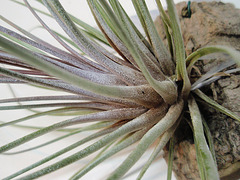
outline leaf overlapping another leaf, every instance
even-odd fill
[[[239,52],[229,47],[221,46],[204,47],[186,57],[185,49],[179,20],[173,0],[167,0],[168,13],[165,12],[160,0],[156,0],[160,15],[163,21],[168,41],[168,49],[164,44],[157,32],[145,0],[131,0],[140,21],[145,34],[141,33],[118,0],[86,0],[99,28],[96,29],[67,12],[58,0],[36,0],[50,12],[46,12],[33,6],[26,0],[22,2],[11,0],[14,2],[27,7],[46,31],[59,42],[63,49],[58,48],[18,26],[1,15],[1,20],[10,25],[14,30],[0,26],[0,83],[10,83],[32,85],[48,88],[53,92],[57,91],[69,93],[65,95],[22,97],[7,98],[0,100],[0,110],[30,109],[34,114],[6,122],[1,121],[0,128],[6,128],[11,125],[18,127],[32,127],[35,131],[6,144],[0,147],[0,151],[6,155],[22,153],[45,146],[76,134],[80,137],[79,141],[52,153],[48,156],[10,175],[4,179],[10,179],[23,175],[22,179],[34,179],[62,168],[101,150],[92,160],[73,175],[70,179],[78,179],[107,159],[133,144],[134,150],[130,152],[122,163],[107,179],[121,179],[141,157],[153,143],[155,149],[136,179],[141,179],[161,150],[170,143],[170,150],[168,179],[171,179],[175,133],[183,119],[190,117],[186,115],[190,110],[191,123],[196,149],[199,171],[201,179],[219,179],[210,132],[206,122],[202,126],[202,118],[196,100],[203,102],[233,118],[239,120],[238,116],[215,102],[197,88],[216,80],[210,72],[196,80],[192,79],[192,68],[196,61],[205,55],[218,52],[227,53],[239,65]],[[20,151],[7,152],[21,145],[53,131],[69,132],[60,137]],[[29,126],[20,123],[35,122],[34,118],[53,115],[67,117],[65,120],[42,127]],[[67,34],[61,35],[41,19],[40,14],[53,18]],[[52,160],[63,154],[67,153],[78,147],[82,148],[77,152],[28,174],[23,174]],[[80,132],[91,131],[87,137],[82,138]],[[220,68],[217,72],[234,64],[231,62]],[[74,126],[83,123],[91,123],[81,128]],[[43,108],[52,108],[42,112],[33,110]],[[235,73],[240,69],[234,69],[227,72]],[[80,147],[86,143],[90,143],[86,147]],[[204,133],[204,129],[207,136],[208,146]],[[19,103],[11,105],[5,103]]]

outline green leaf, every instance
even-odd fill
[[[151,43],[151,39],[148,32],[146,23],[145,23],[143,15],[141,12],[138,2],[139,1],[133,0],[132,1],[132,2],[135,8],[135,10],[142,26],[146,36],[147,36],[148,41]]]
[[[173,126],[173,125],[181,115],[183,107],[183,102],[181,99],[180,101],[170,107],[166,115],[162,118],[158,118],[159,122],[148,131],[142,138],[137,146],[125,160],[108,178],[108,180],[113,180],[120,179],[139,159],[151,144],[160,136],[166,131]]]
[[[100,110],[92,110],[88,109],[85,111],[84,109],[82,112],[81,108],[74,107],[76,108],[70,107],[66,107],[68,108],[61,108],[48,111],[47,111],[36,113],[32,115],[17,119],[9,122],[5,122],[0,124],[0,128],[5,126],[12,125],[17,123],[22,122],[35,118],[47,115],[52,115],[64,112],[75,111],[80,111],[82,114],[79,113],[79,115],[82,115],[92,113],[99,111]],[[19,108],[20,105],[14,107]]]
[[[71,45],[80,51],[81,51],[81,55],[85,55],[84,54],[80,48],[70,39],[64,35],[59,33],[56,31],[52,29],[50,30],[53,32],[59,37],[65,41],[69,44]],[[44,29],[44,27],[40,26],[38,26],[33,29],[39,29],[37,28]]]
[[[92,169],[98,165],[105,160],[109,158],[120,151],[136,142],[146,133],[147,129],[148,128],[144,128],[144,129],[134,133],[133,135],[128,135],[128,137],[121,140],[110,149],[106,152],[101,155],[97,158],[92,161],[81,169],[73,178],[75,180],[80,178]]]
[[[52,64],[42,59],[26,49],[16,44],[11,42],[4,38],[0,36],[0,46],[4,47],[4,49],[10,53],[22,58],[22,61],[27,63],[52,75],[60,78],[71,84],[75,85],[83,89],[88,90],[97,94],[101,94],[110,97],[116,97],[120,99],[130,99],[135,102],[137,98],[141,101],[144,99],[146,99],[146,101],[154,101],[155,97],[151,100],[145,98],[147,98],[146,92],[147,93],[149,93],[150,87],[146,86],[147,85],[135,86],[111,86],[98,84],[90,81],[71,73]],[[145,91],[145,94],[142,93],[142,91]],[[136,97],[136,95],[138,96],[140,97]]]
[[[108,41],[106,39],[102,33],[97,29],[93,27],[76,17],[70,14],[69,15],[73,21],[83,29],[84,29],[84,30],[90,37],[94,37],[93,38],[98,40],[107,45],[109,45]],[[32,7],[35,11],[47,16],[51,18],[53,18],[50,14],[37,8]],[[10,0],[16,3],[25,7],[26,7],[26,4],[25,4],[21,2],[19,2],[15,0]],[[40,0],[39,2],[44,5]]]
[[[104,33],[108,38],[110,41],[111,45],[122,57],[125,61],[125,64],[128,63],[127,66],[129,66],[129,64],[135,66],[136,69],[138,69],[138,68],[133,58],[126,47],[123,43],[119,38],[118,34],[115,34],[113,30],[113,29],[110,28],[105,20],[100,14],[96,8],[93,4],[89,4],[92,2],[88,2],[93,14],[96,21],[99,27]],[[129,63],[127,62],[131,62],[131,64]]]
[[[34,132],[20,138],[7,144],[0,147],[0,153],[3,152],[7,151],[18,146],[34,139],[38,137],[53,131],[61,128],[66,127],[77,124],[84,123],[100,121],[115,121],[135,118],[135,117],[140,115],[146,111],[145,109],[138,109],[133,108],[132,111],[128,108],[127,112],[125,108],[121,109],[116,109],[105,111],[88,114],[61,121],[52,125],[46,127]]]
[[[165,75],[172,75],[175,68],[170,56],[170,55],[164,45],[159,35],[152,19],[149,11],[145,2],[146,1],[140,0],[136,1],[133,1],[135,5],[135,8],[137,5],[137,10],[138,8],[140,12],[137,14],[141,14],[143,18],[144,23],[146,26],[146,30],[150,39],[151,44],[153,48],[154,54],[156,57],[160,65],[160,67],[162,71]]]
[[[172,32],[172,30],[171,25],[172,27],[170,20],[165,11],[163,8],[163,7],[160,0],[155,0],[157,4],[159,12],[160,12],[160,16],[163,22],[166,35],[168,43],[169,50],[172,56],[173,60],[177,60],[175,58],[174,50],[173,48],[174,46],[174,42],[172,41],[172,37],[170,32]]]
[[[100,157],[101,157],[102,154],[108,150],[106,149],[110,149],[108,148],[113,145],[115,142],[112,142],[110,143],[103,148],[89,163],[82,168],[69,178],[69,180],[73,180],[77,179],[75,180],[79,179],[79,176],[82,176],[80,175],[83,169],[85,169],[85,167],[92,163]]]
[[[224,107],[219,104],[215,101],[210,98],[201,91],[199,90],[194,90],[193,92],[200,98],[203,100],[204,100],[205,103],[211,107],[212,107],[217,110],[230,117],[238,121],[240,121],[240,117],[236,114]]]
[[[35,163],[30,165],[31,166],[26,167],[15,173],[5,178],[5,180],[9,180],[22,174],[39,166],[46,163],[47,162],[69,151],[80,146],[81,145],[92,140],[100,137],[107,134],[108,133],[112,132],[115,129],[113,128],[108,128],[108,129],[100,131],[88,136],[89,137],[84,138],[77,142],[58,151],[50,155],[39,161]]]
[[[83,107],[87,108],[91,103],[87,103],[79,102],[81,103],[76,103],[70,102],[72,103],[54,103],[38,104],[22,105],[5,106],[0,106],[0,110],[8,110],[25,109],[37,108],[54,107],[60,107],[58,106],[67,107],[80,107],[85,108]],[[96,106],[95,108],[97,109],[98,107]]]
[[[67,133],[67,134],[54,139],[46,142],[42,144],[26,149],[19,151],[3,153],[5,155],[11,155],[18,154],[34,150],[48,145],[56,142],[68,137],[72,136],[81,132],[96,130],[103,128],[105,128],[113,124],[113,122],[102,122],[94,124],[84,127],[77,128],[77,130],[71,130],[72,132]]]
[[[177,123],[176,123],[160,137],[159,142],[148,160],[145,164],[144,166],[141,170],[137,178],[139,180],[141,179],[154,160],[155,158],[156,160],[157,156],[166,145],[169,141],[169,140],[173,135],[180,121],[179,119]]]
[[[174,151],[175,141],[174,137],[172,137],[169,144],[169,150],[168,163],[168,167],[167,180],[171,180],[172,178],[172,171],[174,156]]]
[[[207,139],[209,146],[211,152],[215,163],[217,166],[217,163],[216,158],[214,145],[212,136],[209,128],[207,123],[204,118],[202,118],[203,122],[204,131],[207,138]]]
[[[188,69],[188,73],[190,73],[192,68],[192,67],[199,58],[209,54],[216,53],[225,53],[229,55],[235,61],[238,66],[240,66],[240,52],[230,47],[226,46],[209,46],[201,48],[194,52],[189,55],[186,59],[186,63],[188,66],[187,71]]]
[[[155,90],[156,92],[160,94],[167,103],[172,104],[177,101],[176,100],[177,96],[177,92],[176,85],[169,79],[163,81],[159,81],[154,78],[152,76],[150,67],[154,68],[154,65],[149,58],[143,51],[143,48],[138,44],[140,43],[141,45],[141,41],[138,40],[139,38],[134,30],[133,30],[130,22],[128,22],[128,18],[126,17],[124,12],[121,11],[121,7],[119,5],[117,1],[113,1],[116,3],[116,7],[118,7],[118,9],[121,20],[122,21],[118,22],[123,24],[119,27],[124,27],[121,32],[121,38],[122,40],[125,44],[128,49],[131,53],[142,72],[145,77],[149,83]],[[161,70],[157,72],[161,73]]]
[[[175,53],[176,61],[176,71],[178,80],[183,80],[183,85],[182,94],[185,99],[188,97],[191,88],[191,84],[188,75],[186,67],[185,58],[185,49],[182,35],[180,25],[179,19],[178,17],[176,8],[174,4],[173,0],[167,0],[168,10],[169,18],[171,22],[171,26],[172,30]]]
[[[102,32],[93,27],[82,21],[74,16],[70,14],[69,13],[70,18],[77,24],[84,29],[85,32],[93,38],[98,40],[103,43],[109,46],[109,44],[107,40],[102,33]]]
[[[206,179],[219,180],[219,177],[218,170],[211,152],[209,149],[208,145],[205,138],[204,133],[201,114],[198,108],[198,106],[193,98],[192,98],[188,100],[188,105],[190,112],[191,117],[193,126],[193,130],[196,148],[197,150],[197,155],[199,159],[198,164],[198,166],[204,170],[204,173],[206,177],[203,177],[203,174],[201,174],[201,179]]]
[[[70,164],[89,155],[107,145],[113,141],[126,134],[136,131],[140,129],[144,126],[145,127],[149,127],[153,125],[157,121],[156,118],[162,117],[166,112],[166,107],[163,105],[158,108],[152,109],[138,117],[120,127],[115,125],[115,129],[111,128],[112,132],[110,133],[106,136],[87,147],[80,151],[60,161],[49,166],[39,170],[23,178],[24,179],[31,179],[39,177],[57,170]]]
[[[206,179],[206,174],[204,164],[203,158],[201,156],[200,149],[199,151],[199,147],[196,143],[195,145],[196,153],[196,157],[198,165],[199,173],[201,179],[204,180]],[[196,139],[194,135],[193,140],[194,138],[194,142],[196,142]]]
[[[2,32],[0,32],[0,34],[12,41],[19,44],[24,47],[34,52],[41,53],[47,55],[45,53],[34,47],[16,38]]]
[[[164,9],[160,0],[155,0],[156,3],[158,7],[158,9],[162,18],[162,19],[166,24],[170,29],[172,25],[172,24]]]
[[[112,7],[117,17],[116,17],[119,22],[118,22],[122,30],[121,30],[123,34],[120,37],[132,55],[132,51],[130,51],[135,44],[135,46],[137,45],[140,52],[144,57],[144,61],[149,68],[151,70],[148,70],[154,72],[160,76],[162,73],[160,70],[160,66],[158,61],[154,55],[153,54],[153,50],[152,48],[140,34],[139,36],[139,32],[133,24],[133,23],[118,1],[114,0],[111,0]],[[134,34],[133,43],[130,41],[129,42],[129,38],[126,38],[129,33],[131,33],[133,36]],[[134,60],[137,61],[137,60],[134,56]]]

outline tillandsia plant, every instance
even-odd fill
[[[229,55],[236,64],[240,66],[240,52],[230,47],[220,46],[210,46],[201,48],[186,57],[183,39],[175,6],[173,0],[166,0],[168,13],[164,11],[160,0],[155,0],[165,27],[168,41],[168,47],[165,46],[157,31],[146,4],[144,0],[132,0],[135,9],[145,34],[140,32],[117,0],[87,0],[88,4],[100,30],[95,29],[87,24],[66,12],[58,0],[36,0],[46,7],[50,13],[44,12],[31,6],[26,0],[24,2],[14,1],[27,7],[47,31],[61,44],[64,49],[60,49],[44,41],[1,16],[1,20],[9,24],[21,33],[0,26],[0,63],[0,82],[31,85],[69,93],[67,95],[49,96],[18,97],[0,100],[0,110],[28,109],[35,114],[7,122],[1,122],[0,128],[12,126],[22,126],[21,122],[32,121],[37,117],[51,115],[71,115],[76,116],[45,127],[40,127],[33,132],[0,147],[0,152],[4,154],[15,154],[38,148],[77,134],[80,140],[55,152],[41,160],[10,175],[3,179],[10,179],[20,176],[21,179],[33,179],[48,174],[82,159],[100,150],[94,157],[74,174],[70,179],[78,179],[107,159],[119,152],[134,144],[134,149],[130,152],[124,154],[125,160],[109,174],[108,179],[119,179],[123,177],[151,146],[155,147],[150,157],[139,172],[137,179],[141,179],[151,164],[165,146],[169,147],[168,174],[168,179],[171,179],[174,142],[174,133],[182,121],[187,121],[192,129],[197,156],[197,160],[201,179],[220,179],[218,171],[211,139],[208,128],[199,109],[198,102],[203,102],[240,122],[240,117],[218,104],[202,92],[199,88],[217,79],[215,75],[207,73],[199,79],[193,78],[194,73],[193,68],[195,63],[203,56],[213,53],[224,53]],[[17,152],[8,151],[41,136],[57,130],[66,131],[63,136],[35,147]],[[40,18],[39,13],[53,17],[69,37],[62,35],[54,31]],[[49,161],[86,143],[89,144],[81,150],[51,164]],[[56,108],[46,111],[37,111],[31,109],[46,107]],[[81,133],[88,130],[89,136],[81,138]],[[3,104],[17,101],[18,105],[5,105]],[[225,68],[233,65],[232,61],[225,63]],[[227,73],[234,73],[240,69],[234,68]],[[34,171],[35,167],[46,164]],[[50,103],[56,100],[63,102]],[[223,69],[219,69],[215,73]],[[22,104],[26,102],[30,104]]]

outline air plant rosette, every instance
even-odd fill
[[[144,31],[144,35],[138,30],[121,5],[117,0],[87,0],[88,4],[100,30],[95,29],[87,24],[66,12],[58,0],[44,1],[38,1],[48,9],[49,14],[32,7],[27,0],[24,0],[25,5],[48,32],[62,45],[63,49],[59,49],[30,33],[1,16],[1,20],[14,27],[16,31],[0,26],[0,47],[0,61],[3,66],[0,67],[0,82],[26,84],[70,93],[68,95],[50,96],[18,97],[10,99],[1,99],[0,103],[19,102],[15,106],[1,105],[0,110],[30,109],[45,107],[56,108],[46,111],[37,111],[32,115],[0,124],[1,128],[15,125],[20,126],[19,124],[40,116],[66,114],[76,112],[75,117],[44,127],[0,147],[0,152],[5,153],[36,138],[57,130],[68,131],[65,135],[49,142],[44,142],[40,147],[73,135],[88,131],[92,131],[89,135],[70,145],[62,148],[41,160],[4,178],[11,179],[21,175],[21,179],[33,179],[48,174],[82,159],[98,151],[100,152],[74,174],[70,179],[78,179],[107,159],[134,144],[134,150],[124,155],[125,159],[106,179],[119,179],[123,177],[151,146],[155,146],[150,157],[140,171],[137,179],[141,179],[151,164],[165,146],[169,145],[168,179],[171,179],[172,163],[174,143],[174,134],[180,123],[190,117],[189,123],[192,129],[196,149],[199,172],[201,179],[219,179],[218,171],[210,135],[205,137],[209,132],[198,105],[198,101],[203,101],[210,106],[240,122],[239,116],[220,105],[203,93],[199,88],[208,83],[204,81],[215,81],[214,76],[204,79],[197,80],[192,77],[194,64],[203,56],[214,53],[226,53],[239,67],[240,63],[240,53],[233,48],[224,46],[213,46],[203,47],[187,56],[185,50],[183,39],[175,6],[173,0],[167,0],[168,15],[164,10],[160,1],[156,0],[160,15],[163,21],[169,46],[165,46],[157,31],[146,4],[144,0],[132,0],[135,9]],[[53,17],[65,32],[67,36],[59,34],[53,30],[39,17],[39,13]],[[30,173],[27,172],[55,158],[76,148],[86,143],[90,144],[79,151],[54,163],[49,163],[41,168]],[[64,102],[50,103],[55,100]],[[235,68],[230,73],[240,70]],[[30,104],[21,104],[26,101]],[[43,105],[40,101],[46,101]]]

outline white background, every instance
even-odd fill
[[[0,0],[1,4],[0,9],[0,15],[5,17],[35,34],[57,46],[59,46],[50,36],[41,29],[37,28],[38,23],[28,10],[19,6],[8,0]],[[49,154],[52,149],[58,150],[66,144],[70,144],[75,141],[68,139],[62,142],[65,144],[59,143],[55,144],[49,148],[45,148],[28,153],[25,153],[19,156],[6,156],[0,155],[0,179],[36,161]],[[67,11],[78,17],[91,25],[95,26],[94,20],[87,5],[86,0],[62,0],[61,2]],[[83,179],[90,180],[100,179],[105,177],[104,174],[109,173],[116,167],[118,162],[122,158],[119,156],[114,160],[108,161],[103,163],[100,168],[85,176]],[[156,179],[166,179],[166,173],[167,167],[164,161],[158,161],[146,174],[143,179],[153,179],[157,177]],[[23,135],[23,129],[12,128],[11,131],[7,128],[0,128],[0,146]],[[49,91],[45,90],[40,90],[36,88],[30,88],[26,86],[13,85],[12,87],[14,90],[17,96],[25,96],[43,94],[49,94]],[[45,176],[39,179],[66,179],[75,171],[79,169],[80,162],[51,175]],[[0,111],[0,121],[8,121],[13,120],[19,117],[23,117],[31,113],[28,112],[12,111],[10,112],[4,111]],[[7,85],[0,84],[0,100],[12,96]],[[123,6],[129,14],[131,16],[135,15],[131,1],[121,0]],[[147,2],[150,10],[156,10],[156,6],[154,0],[148,0]],[[56,29],[59,29],[55,22],[47,18],[43,17],[45,21]],[[234,3],[236,7],[240,8],[240,0],[225,0],[222,2],[229,2]],[[49,121],[49,118],[41,118],[36,122],[40,124],[40,121]],[[47,139],[49,139],[59,135],[58,132],[50,135]],[[24,148],[31,147],[35,143],[27,143]],[[0,20],[0,25],[8,26]],[[24,130],[24,133],[30,133],[30,130]],[[39,139],[45,141],[46,140],[46,136]],[[134,179],[135,175],[125,179]],[[62,94],[58,92],[54,92],[54,94]],[[180,0],[175,0],[175,2],[180,2]],[[146,157],[151,153],[149,153],[143,157]],[[166,6],[164,2],[162,6]]]

